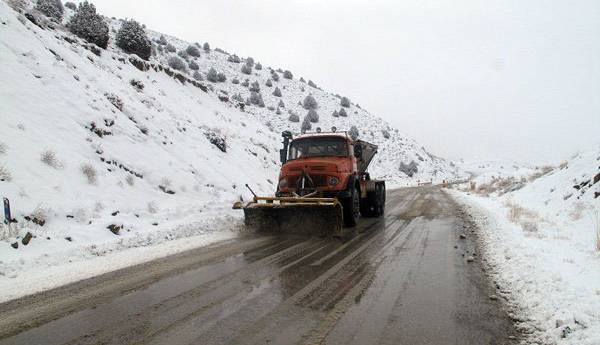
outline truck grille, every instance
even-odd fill
[[[325,175],[309,175],[313,182],[315,183],[316,187],[323,187],[327,186],[327,176]],[[292,188],[297,188],[298,184],[298,182],[301,176],[290,176],[288,179],[288,185]]]

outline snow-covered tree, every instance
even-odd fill
[[[168,60],[168,65],[172,68],[179,71],[186,71],[186,65],[184,61],[178,57],[176,56],[170,56]]]
[[[217,78],[218,82],[225,82],[227,79],[225,74],[221,72],[220,71],[217,75]]]
[[[273,71],[272,71],[271,75],[271,79],[276,82],[278,82],[280,79],[279,74],[277,72]]]
[[[166,47],[167,52],[171,52],[172,53],[176,52],[176,48],[173,44],[169,43],[168,43]]]
[[[280,89],[278,88],[280,87],[275,87],[275,89],[272,94],[277,97],[282,97],[282,94]]]
[[[256,70],[262,70],[262,65],[260,63],[256,63],[254,67]]]
[[[161,45],[168,45],[168,42],[164,35],[161,35],[158,40],[158,43]]]
[[[74,11],[78,10],[77,9],[77,5],[75,3],[68,1],[66,3],[65,1],[64,7],[68,8]]]
[[[278,107],[283,108],[285,108],[285,104],[284,104],[283,100],[280,99],[278,103]]]
[[[345,109],[343,108],[341,108],[338,114],[339,114],[340,117],[347,117],[347,113]]]
[[[208,53],[209,51],[210,53],[210,46],[208,42],[205,42],[203,45],[203,50]]]
[[[103,17],[96,13],[96,9],[94,5],[86,1],[80,3],[76,11],[69,21],[67,25],[70,31],[77,36],[106,50],[109,40],[109,28]]]
[[[313,96],[309,94],[310,95],[307,95],[303,101],[302,106],[306,109],[314,109],[318,108],[318,104],[314,97]]]
[[[346,97],[342,97],[340,102],[341,106],[346,108],[350,107],[350,100]]]
[[[272,87],[273,85],[271,79],[268,79],[265,84],[267,87]]]
[[[315,88],[317,88],[317,85],[311,80],[309,80],[308,83],[309,86]]]
[[[38,0],[36,5],[36,9],[45,15],[52,20],[56,22],[61,22],[64,12],[64,8],[62,2],[59,0]]]
[[[246,64],[244,64],[243,66],[242,64],[241,71],[243,73],[249,75],[252,73],[252,67]]]
[[[390,138],[390,134],[388,130],[384,129],[382,131],[382,134],[385,139],[389,139]]]
[[[336,110],[334,110],[332,114],[333,117],[339,117],[338,111]]]
[[[310,109],[307,114],[307,116],[312,123],[317,123],[319,120],[319,116],[315,109]]]
[[[287,119],[291,122],[299,122],[300,120],[299,116],[296,114],[290,114],[289,118]]]
[[[358,139],[359,135],[359,131],[357,127],[353,125],[348,132],[348,133],[353,140],[354,140]]]
[[[116,45],[127,53],[137,55],[144,60],[148,60],[151,55],[151,42],[148,38],[145,29],[141,24],[134,20],[128,20],[123,22],[116,36]]]
[[[401,162],[400,165],[399,170],[405,174],[409,177],[413,177],[418,171],[418,164],[413,160],[408,164],[403,163],[405,162]]]
[[[214,83],[218,82],[218,74],[216,70],[212,67],[211,67],[208,72],[207,75],[207,80]]]
[[[310,130],[312,127],[312,125],[308,116],[305,116],[305,117],[302,123],[301,128],[302,133],[303,133]]]
[[[240,58],[237,55],[233,54],[235,55],[231,55],[228,57],[228,61],[234,63],[239,63],[241,62]]]
[[[283,73],[283,77],[286,79],[293,79],[293,75],[291,71],[287,70]]]
[[[251,67],[255,66],[254,65],[254,59],[252,57],[248,57],[245,62],[245,64]]]
[[[193,45],[189,45],[186,49],[186,53],[190,56],[195,57],[200,57],[200,51],[197,47]]]
[[[193,60],[191,60],[188,65],[188,67],[192,70],[196,71],[199,70],[199,65]]]
[[[204,80],[203,79],[203,78],[201,74],[200,75],[199,71],[195,71],[193,75],[193,78],[198,81]]]
[[[254,81],[250,86],[249,90],[252,92],[260,92],[260,86],[258,82],[256,81]]]
[[[256,92],[252,91],[250,94],[250,98],[251,104],[256,105],[257,105],[260,107],[264,107],[265,105],[260,92]]]

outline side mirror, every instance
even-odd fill
[[[285,149],[280,149],[280,162],[283,164],[285,164],[287,160],[287,150]]]
[[[362,146],[355,144],[354,147],[354,156],[357,158],[362,158]]]

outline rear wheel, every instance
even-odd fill
[[[358,221],[360,214],[360,197],[359,192],[357,188],[353,188],[352,195],[344,200],[343,207],[343,212],[344,224],[348,227],[352,227],[356,225]]]

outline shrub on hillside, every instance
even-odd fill
[[[209,51],[210,53],[210,46],[208,42],[207,42],[203,44],[203,50],[208,53]]]
[[[217,81],[220,82],[225,82],[227,79],[225,74],[221,72],[220,71],[217,75]]]
[[[217,131],[209,130],[208,129],[205,133],[205,137],[209,140],[209,142],[215,146],[221,151],[225,153],[226,153],[227,147],[226,138]]]
[[[196,57],[200,57],[200,51],[196,46],[190,45],[186,48],[186,53],[190,56]]]
[[[408,164],[403,163],[405,162],[401,162],[400,165],[399,170],[405,174],[409,177],[413,177],[418,171],[418,164],[413,160]]]
[[[240,82],[238,78],[234,78],[233,80],[232,78],[232,83],[237,85],[237,84],[241,83]]]
[[[124,104],[122,100],[116,95],[112,93],[105,93],[105,96],[109,102],[119,110],[122,111],[124,106]]]
[[[246,64],[244,64],[241,68],[241,72],[245,74],[250,75],[252,72],[252,67]]]
[[[293,79],[293,75],[291,71],[287,70],[283,73],[283,77],[286,79]]]
[[[260,92],[256,92],[252,91],[250,94],[250,100],[251,104],[256,105],[260,107],[264,107],[265,105]]]
[[[61,22],[64,12],[64,8],[60,0],[38,0],[35,8],[42,13],[52,20],[56,22]]]
[[[172,68],[179,71],[186,71],[186,65],[184,61],[178,57],[176,56],[172,56],[168,58],[168,65]]]
[[[347,114],[344,108],[341,108],[339,112],[338,113],[340,117],[347,117]]]
[[[134,79],[131,79],[130,81],[130,85],[136,89],[136,91],[140,92],[143,91],[143,90],[145,86],[142,81]]]
[[[240,84],[245,87],[249,87],[250,84],[249,79],[246,79]]]
[[[167,40],[164,35],[161,35],[158,40],[158,43],[161,45],[167,45],[169,44]]]
[[[275,89],[272,94],[277,97],[282,97],[282,94],[280,89],[278,88],[280,87],[275,87]]]
[[[127,53],[137,55],[144,60],[148,60],[151,55],[151,42],[148,38],[145,29],[141,24],[134,20],[128,20],[123,22],[116,36],[116,45]]]
[[[103,17],[97,13],[94,5],[86,1],[82,3],[80,3],[76,11],[69,21],[67,26],[72,33],[81,38],[102,48],[106,49],[109,41],[109,28]]]
[[[250,86],[249,90],[252,92],[260,92],[260,87],[258,82],[256,81],[254,81]]]
[[[318,108],[318,104],[314,97],[311,95],[307,95],[303,101],[302,106],[306,109],[314,109]]]
[[[0,181],[6,182],[10,182],[12,180],[12,176],[9,170],[1,164],[0,165]]]
[[[302,77],[301,76],[299,80],[301,83],[305,83],[305,79]]]
[[[346,108],[350,107],[350,100],[346,97],[342,97],[340,102],[341,106]]]
[[[188,66],[191,70],[195,71],[199,70],[199,65],[193,60],[191,60],[188,65]]]
[[[359,131],[357,127],[353,125],[348,132],[348,133],[353,140],[354,140],[358,139],[359,135]]]
[[[305,117],[302,123],[301,128],[301,132],[304,133],[308,131],[312,128],[312,125],[308,116],[305,116]]]
[[[229,56],[227,61],[234,63],[240,63],[241,61],[239,57],[236,55],[234,54]]]
[[[254,59],[252,57],[248,57],[245,62],[246,65],[253,67],[255,62],[254,63]]]
[[[300,120],[299,116],[296,114],[290,114],[289,118],[287,119],[291,122],[299,122]]]
[[[172,53],[176,52],[176,48],[173,44],[169,43],[166,46],[167,53],[168,52]]]
[[[390,138],[390,134],[387,130],[383,129],[382,132],[382,134],[385,139],[389,139]]]
[[[256,63],[254,67],[256,70],[262,70],[262,65],[260,63]]]
[[[97,180],[97,172],[95,168],[92,165],[88,164],[83,164],[81,167],[81,171],[82,173],[86,178],[89,184],[95,184]]]
[[[280,78],[278,73],[273,71],[271,74],[271,79],[276,82],[278,82]]]
[[[319,116],[315,109],[310,109],[307,114],[307,116],[309,119],[309,121],[313,123],[317,123],[319,120]]]
[[[208,72],[207,75],[207,80],[214,83],[218,82],[218,74],[216,70],[212,67],[211,67]]]
[[[78,10],[77,9],[77,5],[75,3],[68,1],[66,3],[65,1],[64,7],[68,8],[74,11]]]

